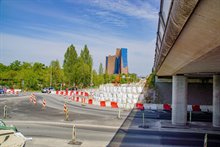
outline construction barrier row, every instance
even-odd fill
[[[56,95],[68,96],[72,96],[75,95],[88,97],[90,95],[86,92],[80,91],[56,91]]]
[[[173,110],[172,109],[170,104],[163,104],[163,110],[169,111]],[[192,105],[192,109],[190,110],[195,111],[201,111],[200,105]]]
[[[165,111],[172,111],[172,109],[171,104],[166,103],[164,104],[150,104],[144,103],[146,104],[143,104],[145,109],[149,109],[156,110],[161,109]],[[202,111],[207,112],[205,111],[210,111],[212,110],[212,106],[202,105],[204,106],[200,105],[188,105],[187,107],[187,111],[194,111],[194,112],[198,111]],[[138,109],[142,107],[142,104],[138,103],[136,104],[136,108],[138,108]]]

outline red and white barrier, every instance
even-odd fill
[[[106,102],[104,101],[100,101],[100,106],[102,107],[106,107]]]
[[[141,103],[136,103],[136,108],[142,110],[144,110],[144,105]]]
[[[200,105],[192,105],[192,111],[201,111]]]
[[[64,112],[66,113],[68,110],[66,103],[64,103]]]
[[[34,106],[35,105],[36,106],[37,105],[37,101],[35,96],[33,99]]]
[[[46,106],[46,101],[47,100],[43,99],[42,104],[42,108],[43,110]]]
[[[118,106],[117,102],[111,102],[111,108],[118,108]]]
[[[163,104],[163,110],[169,111],[173,110],[172,109],[170,104]]]
[[[93,104],[93,100],[91,99],[89,99],[88,102],[88,104]]]

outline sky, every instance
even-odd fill
[[[93,58],[94,69],[98,70],[99,64],[102,63],[105,67],[105,57],[109,55],[114,55],[116,51],[116,48],[128,48],[128,67],[130,73],[135,73],[140,76],[146,76],[151,73],[154,60],[155,46],[160,0],[18,0],[0,0],[0,63],[7,65],[16,60],[30,62],[40,62],[49,65],[52,60],[59,59],[61,66],[63,63],[64,55],[68,47],[72,44],[74,45],[79,55],[85,44],[87,45]]]

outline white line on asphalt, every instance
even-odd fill
[[[7,121],[5,120],[6,123],[10,124],[14,123],[19,124],[41,124],[50,125],[54,125],[69,126],[73,126],[73,124],[74,123],[70,123],[54,122],[38,121]],[[113,129],[119,129],[120,126],[108,126],[98,125],[82,124],[74,124],[76,127],[87,127],[98,128]]]

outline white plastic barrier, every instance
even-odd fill
[[[132,103],[132,99],[128,98],[130,99],[127,99],[127,103],[133,104]]]
[[[132,100],[134,104],[136,104],[138,100],[139,99],[134,99]]]
[[[105,93],[106,91],[106,87],[104,86],[102,86],[101,91],[102,89]]]
[[[120,87],[122,86],[118,87],[118,92],[120,92],[121,94],[122,90],[122,87]]]
[[[146,104],[145,102],[144,107],[146,109],[157,110],[158,108],[158,104]]]
[[[141,101],[144,100],[144,94],[140,94],[138,99]]]
[[[200,105],[201,111],[206,112],[212,112],[213,110],[213,106],[211,105]]]
[[[135,99],[138,99],[140,94],[133,94],[133,98]]]
[[[132,87],[132,93],[136,93],[135,94],[137,93],[136,87]]]
[[[137,87],[137,92],[140,93],[142,92],[143,88],[141,87]]]
[[[122,92],[125,93],[126,93],[126,87],[122,87]]]
[[[127,93],[132,93],[132,91],[131,87],[127,87],[127,91],[126,89]]]
[[[105,91],[103,94],[103,97],[107,97],[107,93]]]
[[[106,92],[110,92],[110,89],[108,85],[106,88]]]
[[[128,94],[127,94],[129,99],[132,99],[133,95],[130,93]]]
[[[113,87],[113,93],[116,93],[117,91],[117,87]]]

